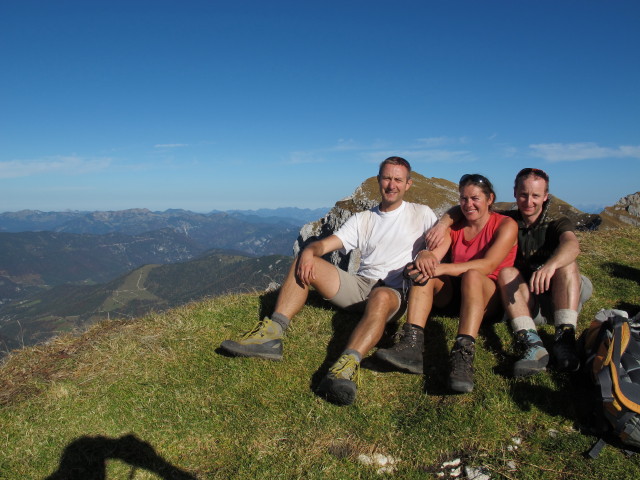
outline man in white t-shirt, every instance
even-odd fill
[[[424,246],[424,235],[438,220],[429,206],[404,202],[403,197],[412,184],[410,164],[404,159],[399,157],[389,157],[381,163],[378,176],[381,198],[379,206],[351,216],[343,226],[331,236],[311,243],[296,258],[280,291],[273,314],[263,319],[238,341],[225,340],[220,347],[231,355],[263,358],[273,360],[282,360],[282,339],[290,321],[306,303],[310,287],[314,288],[326,299],[340,308],[363,311],[363,316],[350,337],[346,349],[319,385],[319,392],[333,402],[345,405],[353,403],[356,393],[356,384],[361,358],[381,340],[387,322],[402,315],[406,304],[403,292],[402,270]],[[336,250],[347,253],[357,247],[362,254],[358,274],[349,274],[321,257]]]

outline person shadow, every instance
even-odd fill
[[[112,438],[104,436],[83,436],[74,440],[66,446],[62,454],[58,468],[55,472],[48,476],[45,480],[106,480],[106,468],[108,460],[119,460],[131,466],[130,478],[134,477],[136,469],[142,469],[155,474],[160,478],[168,480],[197,480],[196,476],[169,463],[159,455],[150,444],[137,438],[133,433],[117,438]]]

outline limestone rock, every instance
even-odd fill
[[[621,198],[616,204],[610,207],[606,207],[600,214],[602,221],[602,228],[615,228],[625,226],[640,226],[640,192],[635,193]]]

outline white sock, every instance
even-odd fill
[[[554,312],[554,323],[556,327],[566,324],[574,327],[574,330],[577,326],[578,312],[574,310],[568,309],[559,309]]]
[[[521,330],[536,330],[535,324],[530,316],[520,316],[511,320],[511,326],[513,333],[517,332]]]

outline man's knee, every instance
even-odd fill
[[[367,300],[365,311],[365,316],[374,313],[379,313],[385,320],[392,316],[392,314],[400,309],[402,301],[400,294],[398,291],[388,287],[377,287],[372,290]]]
[[[575,261],[567,265],[557,269],[554,274],[552,282],[551,288],[567,288],[572,285],[577,286],[579,285],[581,280],[579,270],[577,263]]]

